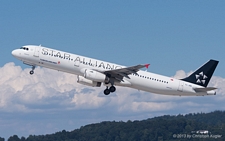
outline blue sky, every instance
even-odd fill
[[[36,134],[41,134],[50,133],[64,129],[71,130],[79,127],[88,123],[97,122],[104,120],[114,120],[143,119],[164,114],[172,114],[187,113],[192,111],[199,112],[196,107],[201,106],[196,103],[201,103],[212,108],[204,108],[202,111],[208,111],[220,109],[224,110],[218,102],[218,99],[223,98],[225,92],[223,88],[218,89],[222,97],[214,97],[214,101],[210,103],[211,98],[178,98],[161,96],[137,91],[131,89],[119,97],[119,94],[101,99],[102,95],[102,88],[96,90],[76,84],[76,80],[64,79],[69,82],[65,84],[65,91],[59,88],[42,86],[46,83],[50,85],[51,81],[46,82],[45,78],[47,74],[50,81],[54,76],[52,71],[40,68],[40,78],[34,81],[30,76],[25,73],[29,71],[29,66],[25,66],[11,55],[12,50],[28,44],[41,44],[44,46],[120,64],[128,66],[139,64],[147,63],[151,64],[149,71],[169,76],[174,76],[178,70],[183,70],[186,74],[194,70],[210,59],[215,59],[220,61],[214,75],[216,76],[211,84],[221,87],[224,86],[224,80],[225,76],[224,72],[225,66],[224,57],[225,47],[225,16],[224,1],[113,1],[57,1],[50,0],[46,1],[23,1],[19,2],[7,1],[2,1],[0,7],[0,34],[1,58],[0,62],[1,72],[2,103],[7,103],[0,107],[0,124],[5,127],[5,131],[0,131],[0,136],[9,137],[7,136],[15,134],[27,136],[29,133]],[[148,110],[144,108],[146,104],[145,98],[153,98],[152,102],[153,108],[158,109],[158,105],[165,105],[158,110]],[[134,101],[141,101],[140,112],[137,109],[129,110],[130,102],[135,105]],[[85,103],[85,105],[91,104],[85,108],[79,107],[75,98],[79,99]],[[40,101],[35,104],[27,101],[32,101],[32,94]],[[127,99],[130,101],[123,100],[123,103],[114,103],[116,98]],[[55,72],[55,75],[61,75],[67,78],[69,74]],[[32,89],[43,89],[43,95]],[[183,107],[175,108],[176,103],[180,104],[185,103]],[[83,96],[84,92],[89,98],[94,98],[95,102]],[[76,107],[66,104],[68,102],[76,103]],[[15,82],[21,82],[20,88]],[[88,118],[87,114],[91,114],[93,118]],[[62,80],[58,76],[56,82]],[[6,93],[11,93],[8,98]],[[112,101],[111,105],[106,102]],[[74,100],[69,101],[68,97]],[[185,108],[188,104],[191,107]],[[127,89],[120,90],[126,92]],[[5,75],[9,75],[7,79]]]

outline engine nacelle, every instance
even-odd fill
[[[101,86],[101,82],[94,81],[87,79],[82,76],[77,76],[77,80],[78,78],[77,82],[84,85],[95,87],[100,87]]]
[[[102,73],[98,72],[94,70],[86,69],[84,72],[84,78],[95,81],[100,82],[104,82],[108,81],[106,75]]]

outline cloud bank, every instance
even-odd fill
[[[19,66],[17,66],[13,63],[6,63],[0,70],[0,124],[2,128],[0,130],[1,136],[6,137],[15,134],[26,136],[30,134],[41,134],[52,133],[63,129],[70,130],[77,128],[82,125],[85,125],[89,123],[98,122],[105,120],[139,120],[166,114],[182,114],[192,112],[207,112],[215,110],[224,110],[225,104],[222,103],[225,98],[225,79],[217,76],[213,76],[209,85],[217,88],[217,96],[193,97],[182,97],[158,95],[127,88],[118,87],[117,92],[106,96],[103,93],[104,87],[98,88],[88,87],[77,83],[76,75],[60,72],[53,70],[37,67],[33,76],[29,75],[30,68],[24,70]],[[192,72],[187,73],[181,70],[180,70],[175,73],[175,78],[184,78]]]

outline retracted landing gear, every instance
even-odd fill
[[[115,92],[116,90],[115,86],[112,85],[109,89],[107,85],[107,87],[104,91],[105,96],[106,95],[110,95],[108,94]]]
[[[30,75],[33,75],[34,73],[35,66],[32,66],[32,70],[30,71]]]

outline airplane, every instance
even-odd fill
[[[181,79],[177,79],[153,73],[141,70],[143,68],[148,68],[150,64],[141,64],[128,67],[95,59],[83,56],[61,51],[54,49],[49,48],[39,45],[26,45],[12,51],[12,55],[16,58],[22,61],[23,63],[32,67],[30,74],[33,76],[35,67],[38,66],[45,67],[51,69],[73,74],[77,75],[77,82],[84,85],[95,87],[101,87],[102,84],[106,86],[106,89],[104,90],[104,94],[107,95],[116,91],[116,86],[128,87],[152,93],[167,95],[180,96],[195,96],[216,95],[215,87],[207,87],[208,84],[219,62],[219,61],[211,59],[198,69],[189,76],[185,78]]]

